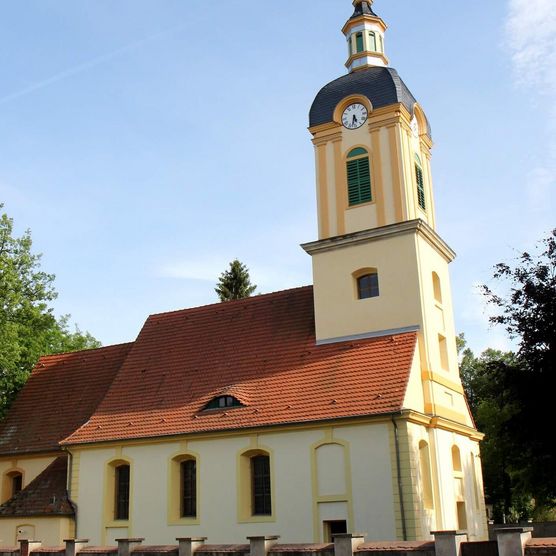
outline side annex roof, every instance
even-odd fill
[[[73,516],[76,512],[69,499],[66,488],[67,472],[67,456],[63,455],[57,458],[20,492],[0,506],[0,518],[7,517],[20,517],[59,515]]]
[[[60,449],[59,442],[87,421],[103,398],[133,344],[129,343],[90,350],[42,357],[39,361],[0,425],[0,455],[9,455],[55,451]]]

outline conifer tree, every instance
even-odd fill
[[[223,302],[250,297],[255,290],[257,286],[251,283],[248,268],[242,263],[236,259],[229,263],[229,269],[225,271],[220,275],[217,286],[215,290],[218,295],[221,302]]]

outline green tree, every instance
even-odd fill
[[[518,409],[513,394],[512,382],[520,368],[518,359],[514,353],[487,349],[478,358],[465,344],[465,340],[461,334],[458,341],[462,382],[476,426],[485,436],[481,444],[481,454],[485,494],[494,507],[495,519],[498,523],[505,521],[516,521],[529,517],[530,509],[528,505],[532,495],[523,491],[517,483],[520,471],[516,466],[514,455],[517,448],[510,424]]]
[[[13,237],[13,220],[3,212],[0,216],[0,417],[4,414],[13,399],[26,380],[33,367],[41,355],[94,347],[101,345],[89,334],[77,330],[70,332],[67,315],[57,320],[50,303],[58,296],[53,286],[54,275],[42,271],[40,267],[41,255],[32,253],[32,240],[29,230],[20,237]]]
[[[556,507],[556,446],[549,431],[554,421],[553,413],[554,397],[556,390],[556,230],[553,230],[541,243],[540,253],[532,255],[526,252],[520,255],[513,266],[504,263],[496,264],[494,278],[507,286],[507,295],[495,294],[487,285],[482,288],[488,302],[497,309],[497,314],[491,318],[492,323],[504,326],[511,337],[518,341],[518,349],[515,362],[503,370],[503,375],[500,379],[508,403],[513,408],[504,427],[514,444],[510,465],[513,470],[512,480],[514,491],[533,497],[537,508]]]
[[[229,269],[222,273],[219,278],[217,286],[215,290],[221,302],[235,300],[250,297],[256,289],[256,285],[251,284],[248,268],[242,263],[236,259],[229,264]]]

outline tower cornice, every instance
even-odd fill
[[[400,235],[412,234],[417,234],[421,236],[443,256],[448,263],[455,259],[456,254],[449,246],[427,223],[420,219],[414,219],[380,227],[337,236],[303,244],[301,246],[309,255],[313,255],[317,253],[329,251],[350,246]]]
[[[383,19],[378,16],[362,15],[355,18],[348,20],[342,28],[342,32],[345,34],[353,27],[361,24],[361,23],[366,21],[371,23],[375,23],[382,27],[383,33],[388,29],[388,25],[384,21]]]

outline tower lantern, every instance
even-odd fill
[[[348,58],[346,66],[350,72],[363,68],[374,66],[387,66],[388,62],[384,48],[384,35],[387,28],[385,23],[372,9],[373,0],[353,0],[354,13],[344,26],[342,31],[346,37],[348,48]]]

